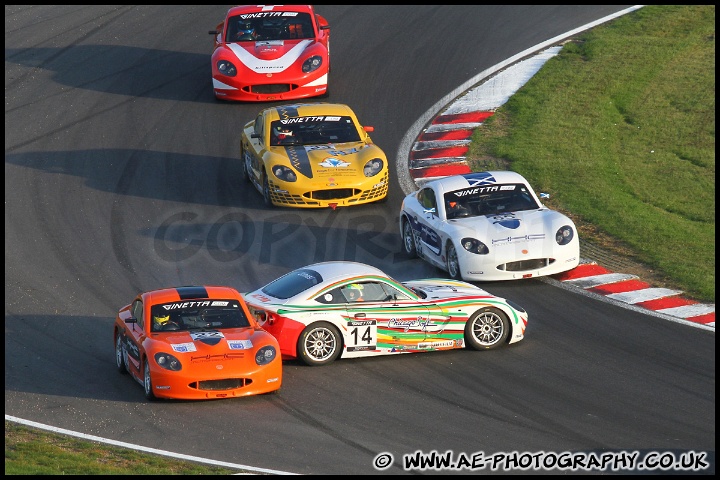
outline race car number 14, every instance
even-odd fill
[[[349,334],[346,340],[347,344],[347,351],[350,352],[355,351],[372,350],[376,350],[377,334],[377,320],[366,320],[362,321],[348,321]]]

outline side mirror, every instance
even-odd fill
[[[125,319],[125,323],[128,324],[136,324],[138,323],[138,319],[135,317],[132,316]]]
[[[262,139],[262,135],[258,133],[252,133],[251,136],[251,138]]]
[[[363,130],[366,132],[371,133],[369,132],[374,132],[374,127],[372,126],[363,126]]]
[[[207,32],[210,34],[213,35],[218,35],[220,32],[216,30],[211,30]]]

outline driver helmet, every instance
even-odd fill
[[[348,285],[347,290],[348,290],[348,294],[351,300],[361,300],[363,293],[363,285],[355,283],[356,284],[352,284]]]
[[[170,318],[170,314],[166,314],[168,315],[155,315],[154,318],[155,323],[160,326],[164,326],[169,322]]]
[[[239,25],[237,36],[240,37],[247,35],[254,37],[255,35],[255,29],[251,21],[246,20],[240,20]]]
[[[278,140],[283,140],[289,137],[293,136],[293,132],[287,127],[283,125],[278,125],[275,129],[275,134]]]

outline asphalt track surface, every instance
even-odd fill
[[[422,473],[402,466],[403,456],[415,453],[579,452],[707,453],[708,473],[715,471],[715,333],[632,310],[538,280],[483,284],[492,293],[516,301],[531,313],[525,341],[491,352],[460,351],[341,361],[319,369],[285,361],[283,387],[279,394],[209,402],[146,402],[139,385],[115,372],[112,339],[114,312],[141,290],[189,284],[226,284],[246,292],[296,267],[321,260],[353,260],[377,265],[401,280],[439,275],[434,268],[401,255],[397,219],[403,188],[393,184],[387,203],[344,210],[311,212],[264,208],[259,194],[241,186],[238,160],[239,130],[263,105],[218,103],[212,98],[209,66],[210,30],[221,20],[227,6],[6,6],[5,315],[5,415],[115,441],[261,469],[306,474]],[[376,127],[372,139],[393,157],[405,135],[438,101],[477,74],[541,42],[629,6],[318,6],[332,26],[331,101],[351,104],[364,124]],[[380,471],[372,465],[380,453],[391,453],[393,460]]]

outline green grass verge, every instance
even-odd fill
[[[474,172],[504,166],[525,176],[537,191],[551,193],[552,206],[577,218],[582,239],[584,224],[616,239],[631,251],[635,259],[658,271],[686,293],[702,301],[715,301],[715,5],[647,6],[582,34],[568,43],[474,133],[467,159]]]
[[[5,475],[12,475],[201,475],[226,475],[251,472],[180,460],[153,454],[146,454],[130,449],[116,447],[37,429],[6,421],[5,426]]]

